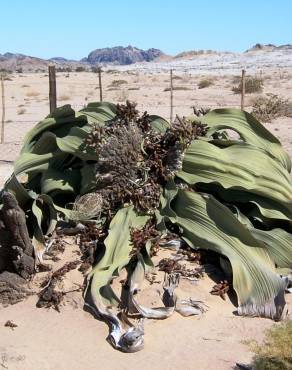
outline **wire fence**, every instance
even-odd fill
[[[137,101],[139,111],[147,111],[151,114],[156,114],[172,120],[176,115],[191,115],[194,107],[231,107],[244,108],[244,101],[247,107],[249,103],[243,93],[235,95],[231,88],[241,83],[242,90],[244,91],[244,75],[240,69],[236,75],[192,75],[187,72],[180,72],[173,70],[169,73],[164,72],[147,74],[138,72],[130,73],[123,71],[118,71],[114,73],[104,72],[100,74],[87,72],[75,73],[58,72],[55,76],[55,92],[52,94],[48,73],[23,74],[17,74],[2,76],[2,101],[0,116],[2,124],[3,142],[16,143],[22,140],[26,132],[33,126],[49,114],[52,101],[54,98],[57,107],[67,104],[71,105],[74,110],[79,110],[85,107],[89,102],[102,100],[117,103],[123,103],[127,100]],[[263,78],[263,71],[261,71],[261,78]]]

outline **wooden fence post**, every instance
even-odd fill
[[[101,73],[101,69],[99,66],[98,71],[99,84],[100,96],[100,102],[104,101],[103,100],[102,91],[102,84]]]
[[[49,95],[50,109],[50,113],[53,113],[54,111],[57,107],[56,80],[55,66],[50,66],[48,67],[49,73]]]
[[[5,76],[1,75],[1,87],[2,105],[2,112],[1,129],[1,144],[5,143],[4,142],[4,138],[5,114],[5,102],[4,85],[4,77]]]
[[[245,101],[244,103],[245,95],[245,77],[246,73],[245,69],[242,69],[241,86],[241,110],[244,110],[244,105]]]
[[[170,73],[170,124],[172,124],[173,120],[173,71],[171,68]]]

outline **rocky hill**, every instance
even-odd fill
[[[22,54],[8,53],[8,52],[2,55],[0,53],[0,70],[23,71],[35,71],[38,69],[46,68],[49,64],[49,62],[43,59],[38,58],[24,55]]]
[[[162,51],[152,48],[147,50],[143,50],[132,46],[123,47],[118,45],[117,47],[98,49],[95,50],[90,53],[86,59],[85,57],[82,61],[86,62],[92,65],[99,64],[108,64],[127,65],[139,62],[148,62],[153,61],[158,58],[164,55]]]
[[[124,47],[120,46],[93,50],[89,55],[79,61],[71,60],[61,57],[56,57],[49,59],[42,59],[21,54],[11,53],[0,54],[0,70],[24,72],[46,72],[48,65],[52,64],[56,65],[57,71],[79,71],[86,70],[90,71],[93,67],[99,64],[105,66],[115,65],[121,68],[148,70],[152,68],[169,70],[169,68],[196,69],[200,68],[207,69],[215,73],[217,69],[228,69],[241,68],[243,65],[251,67],[252,65],[263,66],[271,65],[288,66],[292,65],[292,45],[289,44],[277,46],[272,44],[257,44],[243,53],[219,52],[211,50],[195,50],[183,52],[174,56],[169,56],[165,54],[160,50],[152,48],[147,50],[143,50],[136,47],[130,46]]]
[[[246,52],[265,51],[277,51],[292,50],[292,45],[290,44],[286,44],[277,46],[273,44],[263,44],[257,43],[249,49],[247,50],[246,51]]]
[[[186,59],[193,58],[199,56],[211,55],[215,54],[219,54],[219,52],[214,50],[209,50],[210,49],[206,50],[191,50],[182,52],[174,56],[174,59]]]
[[[83,66],[83,63],[76,61],[70,60],[60,57],[52,58],[48,60],[16,53],[6,53],[2,55],[0,53],[0,70],[6,71],[17,72],[43,72],[47,71],[48,65],[54,64],[58,68],[62,70],[75,70],[79,66]]]
[[[127,65],[139,62],[147,62],[154,61],[166,55],[162,51],[152,48],[147,50],[143,50],[132,46],[123,47],[119,46],[110,48],[97,49],[89,53],[88,57],[83,58],[79,61],[71,60],[61,57],[56,57],[48,59],[48,60],[15,53],[6,53],[2,55],[0,53],[0,70],[31,72],[43,71],[46,70],[49,64],[54,64],[61,70],[74,70],[78,67],[82,67],[88,71],[89,69],[97,64],[107,65],[105,64],[123,65]]]

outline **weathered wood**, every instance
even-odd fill
[[[100,95],[100,99],[101,103],[103,101],[102,86],[101,72],[101,68],[99,66],[98,70],[99,86]]]
[[[53,113],[55,110],[57,106],[57,100],[56,83],[56,79],[55,66],[50,66],[48,67],[49,75],[49,95],[50,109],[50,113]]]
[[[245,69],[242,69],[241,86],[241,110],[244,110],[245,100],[244,102],[245,98],[245,77],[246,73]]]
[[[17,303],[21,301],[33,293],[28,289],[26,281],[21,277],[14,273],[9,272],[5,271],[0,274],[0,303],[4,306]]]
[[[11,239],[12,244],[21,248],[26,255],[31,256],[33,255],[33,247],[27,230],[25,214],[18,204],[16,198],[10,193],[5,190],[2,194],[2,205],[3,203],[2,211],[2,215],[5,226],[9,231],[11,235],[12,241]]]
[[[1,138],[0,140],[1,144],[4,143],[4,139],[5,121],[5,100],[4,83],[4,78],[2,74],[1,77],[1,87],[2,105],[2,111],[1,128]]]
[[[11,244],[11,237],[10,233],[5,227],[2,216],[2,212],[0,210],[0,272],[3,271],[14,271],[14,267],[12,262],[12,258],[11,253],[12,255]]]
[[[170,73],[170,122],[172,125],[173,119],[173,71],[171,68]]]
[[[25,279],[27,279],[34,274],[35,270],[34,249],[29,236],[26,224],[26,219],[23,210],[19,207],[16,198],[10,193],[5,190],[2,194],[2,202],[3,206],[1,212],[1,216],[5,229],[6,234],[8,233],[9,238],[6,237],[5,245],[3,247],[5,253],[2,253],[1,262],[2,268],[10,269],[11,265],[14,271]],[[3,258],[7,258],[7,261],[3,260]]]
[[[29,279],[35,272],[35,261],[33,257],[26,254],[23,251],[19,246],[12,246],[12,256],[13,260],[12,263],[16,272],[22,277],[25,279]],[[14,252],[14,257],[13,255]]]

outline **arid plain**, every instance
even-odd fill
[[[264,330],[274,324],[270,320],[258,318],[245,318],[234,315],[235,308],[230,301],[209,294],[213,281],[207,276],[196,285],[186,281],[181,288],[196,298],[201,299],[209,306],[209,311],[199,318],[195,317],[183,318],[177,314],[165,321],[148,321],[145,327],[145,349],[141,352],[130,354],[124,354],[113,350],[105,340],[108,330],[106,323],[94,319],[91,314],[82,310],[83,303],[80,291],[68,296],[65,304],[60,313],[53,310],[39,309],[35,307],[36,297],[32,297],[21,303],[1,309],[0,322],[0,367],[16,370],[59,369],[144,369],[231,369],[236,362],[249,363],[252,354],[243,340],[262,339]],[[48,86],[48,77],[47,73],[17,74],[13,73],[5,82],[5,103],[6,107],[5,130],[5,143],[0,145],[0,181],[2,185],[13,169],[13,162],[19,154],[24,136],[35,124],[49,114]],[[168,71],[113,68],[104,70],[102,74],[103,100],[123,104],[127,99],[138,102],[137,109],[170,118],[170,92],[166,91],[171,84]],[[208,107],[212,108],[240,106],[240,96],[232,91],[232,87],[239,84],[235,81],[242,71],[238,70],[210,74],[209,70],[192,73],[180,70],[174,70],[174,114],[189,116],[193,113],[192,107]],[[74,109],[80,109],[89,102],[100,100],[97,74],[86,72],[75,72],[67,73],[59,72],[57,76],[58,105],[71,104]],[[262,68],[259,66],[251,72],[247,69],[247,75],[257,76],[263,79],[263,94],[273,93],[292,101],[292,68],[283,66],[279,68],[274,66]],[[287,152],[292,156],[292,118],[280,117],[264,124],[272,133],[279,138]],[[56,264],[55,268],[65,261],[73,260],[77,248],[75,244],[69,241],[61,261]],[[64,283],[69,288],[82,281],[81,273],[76,271],[68,274]],[[253,102],[259,94],[246,94],[246,110],[251,111]],[[18,327],[12,330],[3,326],[8,319],[17,323]],[[203,88],[198,87],[203,78],[211,81],[210,86]],[[148,301],[154,305],[159,304],[159,295]],[[291,295],[286,297],[291,310],[292,302]],[[151,289],[155,291],[156,285]]]

